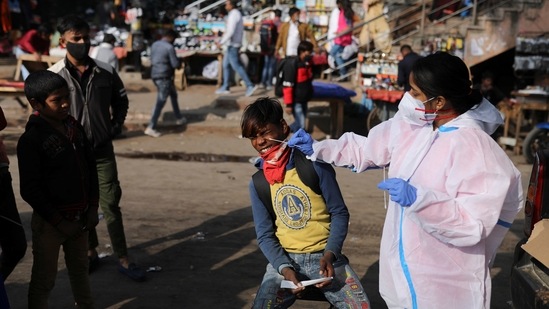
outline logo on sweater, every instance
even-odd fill
[[[309,196],[301,189],[292,185],[284,185],[276,191],[273,205],[278,217],[288,228],[295,229],[299,229],[304,228],[311,217],[311,202]]]

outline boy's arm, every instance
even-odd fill
[[[40,178],[41,164],[41,155],[38,148],[39,142],[31,139],[30,136],[22,135],[17,144],[17,153],[20,182],[20,192],[21,196],[33,209],[39,215],[54,226],[58,225],[61,221],[63,217],[61,215],[50,202],[47,195],[42,189],[46,187],[41,176]]]
[[[274,224],[267,209],[260,200],[252,180],[250,181],[249,188],[252,210],[254,223],[258,244],[264,255],[272,266],[281,274],[283,268],[287,267],[291,267],[291,262],[285,251],[280,244],[278,239],[275,234],[275,229]]]
[[[118,135],[121,131],[126,118],[129,105],[129,101],[126,90],[122,81],[120,77],[117,73],[113,71],[113,85],[111,99],[111,105],[112,115],[111,122],[113,129],[113,136]]]
[[[344,201],[338,184],[336,178],[336,174],[334,168],[329,164],[317,162],[314,162],[314,167],[320,179],[320,187],[329,212],[331,216],[330,233],[325,250],[333,253],[336,259],[340,259],[343,244],[348,232],[349,213]]]

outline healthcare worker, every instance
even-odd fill
[[[523,196],[520,173],[502,149],[489,135],[503,122],[499,112],[472,87],[468,68],[460,58],[441,51],[416,61],[410,75],[411,90],[404,95],[399,105],[399,110],[393,118],[374,127],[366,137],[348,132],[337,140],[327,140],[316,142],[304,131],[298,131],[289,141],[288,146],[299,148],[314,160],[321,160],[339,166],[350,166],[359,173],[373,167],[389,167],[388,178],[378,184],[378,188],[389,191],[390,198],[381,240],[379,286],[381,294],[389,308],[446,308],[490,308],[491,286],[490,268],[498,248],[522,205]]]

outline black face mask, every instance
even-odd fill
[[[307,62],[312,62],[313,56],[309,55],[309,56],[304,57],[304,61]]]
[[[67,52],[77,60],[81,60],[85,59],[88,55],[88,54],[90,47],[90,43],[77,43],[67,42],[66,44]]]

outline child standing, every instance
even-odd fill
[[[11,273],[19,261],[25,256],[27,245],[25,234],[17,208],[12,185],[12,179],[9,170],[9,159],[6,152],[2,137],[0,137],[0,253],[0,308],[9,308],[9,304],[7,296],[5,292],[3,283]],[[7,122],[1,107],[0,108],[0,131],[7,127]]]
[[[313,44],[308,41],[301,41],[298,46],[297,51],[297,56],[288,57],[285,61],[282,73],[283,98],[286,108],[286,112],[294,116],[294,121],[290,126],[291,131],[294,132],[301,128],[305,129],[305,121],[307,113],[307,109],[308,101],[313,97],[313,89],[312,82],[313,80],[312,61]]]
[[[81,125],[70,114],[69,88],[66,81],[55,73],[46,70],[33,73],[25,80],[25,95],[35,111],[29,118],[25,131],[18,141],[17,150],[20,178],[20,190],[22,198],[33,208],[31,223],[32,233],[33,264],[28,296],[28,308],[47,308],[48,299],[55,282],[60,247],[63,247],[68,274],[77,308],[93,308],[88,272],[88,229],[95,227],[98,222],[98,182],[96,166],[91,146]]]
[[[269,262],[266,272],[253,304],[253,308],[266,308],[275,304],[281,308],[288,308],[305,291],[301,281],[330,277],[334,278],[317,284],[329,302],[338,308],[369,308],[369,301],[358,277],[341,251],[348,230],[349,216],[348,210],[343,200],[332,166],[328,164],[308,161],[299,150],[291,150],[284,141],[288,136],[290,129],[283,117],[283,108],[277,100],[266,97],[257,100],[245,108],[241,123],[242,136],[249,138],[253,147],[257,150],[262,159],[258,162],[259,171],[254,175],[249,187],[254,222],[259,247]],[[297,287],[293,289],[281,289],[282,280],[292,281]],[[314,180],[306,183],[305,178]]]

